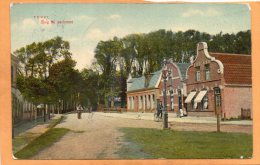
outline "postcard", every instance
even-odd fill
[[[64,161],[84,162],[95,161],[99,163],[121,161],[140,161],[154,163],[164,163],[171,161],[178,163],[198,159],[198,162],[205,159],[216,163],[220,161],[228,163],[240,162],[255,163],[257,158],[254,152],[258,150],[254,145],[255,123],[253,75],[254,55],[253,42],[252,4],[231,3],[41,3],[10,3],[10,48],[9,52],[10,68],[9,77],[10,111],[9,116],[11,152],[8,159],[15,164],[21,161],[35,162],[50,161],[50,163]]]

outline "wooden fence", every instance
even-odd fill
[[[251,119],[251,109],[245,109],[241,108],[241,119]]]
[[[127,112],[127,109],[125,108],[116,107],[112,108],[103,108],[101,111],[105,113],[110,112],[119,112],[117,113]]]

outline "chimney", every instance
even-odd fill
[[[145,78],[145,82],[144,87],[147,88],[149,87],[149,83],[153,75],[153,74],[146,73],[145,75],[144,73]]]
[[[132,77],[130,72],[127,80],[127,91],[129,91],[130,87],[131,87],[133,82]]]
[[[205,42],[200,42],[197,44],[197,48],[198,52],[201,51],[206,50],[204,49],[208,49],[207,43]]]

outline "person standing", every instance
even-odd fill
[[[161,119],[162,117],[162,110],[163,108],[162,101],[160,101],[158,111],[158,118],[160,116]]]

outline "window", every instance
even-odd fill
[[[135,106],[134,101],[134,95],[132,98],[132,108],[133,110]]]
[[[215,88],[214,91],[215,95],[220,95],[220,88]]]
[[[202,103],[203,107],[203,111],[205,109],[208,109],[208,94],[206,94],[203,99]]]
[[[210,80],[210,68],[208,63],[206,66],[205,64],[205,78],[206,80]]]
[[[171,100],[171,110],[174,110],[174,97],[172,96],[170,100]]]
[[[152,108],[151,106],[152,110],[155,106],[154,107],[155,101],[155,96],[156,95],[152,94],[152,102],[151,104]]]
[[[195,79],[196,81],[200,81],[200,67],[196,67],[196,72]]]
[[[193,110],[196,110],[197,108],[197,104],[198,106],[197,102],[193,102],[192,106],[193,104]]]
[[[144,97],[140,96],[139,109],[142,109],[143,99],[143,98]]]

